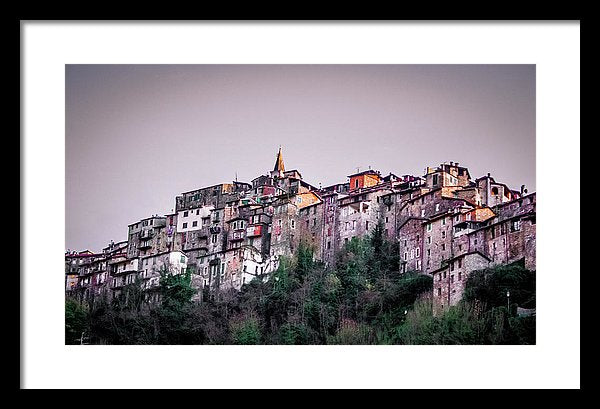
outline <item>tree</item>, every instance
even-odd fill
[[[517,262],[509,265],[503,265],[472,272],[466,281],[463,299],[467,301],[479,300],[490,308],[502,306],[507,306],[507,301],[506,292],[510,290],[510,301],[525,308],[535,308],[535,271],[526,270],[522,263]]]
[[[65,345],[81,344],[81,339],[89,329],[89,313],[87,307],[76,300],[72,298],[66,298],[65,303]]]

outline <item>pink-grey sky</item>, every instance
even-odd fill
[[[306,181],[316,186],[345,182],[347,175],[370,167],[383,173],[423,175],[425,167],[455,160],[468,168],[474,178],[490,173],[496,179],[517,190],[524,183],[530,192],[535,191],[535,65],[66,65],[66,249],[99,251],[111,241],[126,240],[127,225],[153,214],[163,215],[174,210],[175,196],[183,192],[236,179],[246,182],[272,169],[278,147],[282,146],[286,169],[298,169]]]

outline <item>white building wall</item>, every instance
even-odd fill
[[[177,214],[177,232],[182,233],[201,229],[203,227],[202,222],[202,218],[211,217],[211,211],[215,208],[212,206],[204,206],[199,208],[179,211]],[[183,226],[185,222],[187,224],[185,228]],[[210,220],[209,222],[206,226],[210,225]],[[196,222],[196,226],[194,226],[194,222]],[[187,213],[187,216],[183,216]]]

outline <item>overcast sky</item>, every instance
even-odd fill
[[[468,168],[474,178],[490,173],[496,179],[517,190],[524,183],[530,192],[535,191],[535,65],[66,65],[66,249],[99,251],[112,240],[118,241],[127,239],[127,225],[154,214],[164,215],[174,210],[175,196],[186,191],[234,180],[247,181],[272,170],[278,147],[282,146],[286,169],[298,169],[306,181],[316,186],[345,182],[349,174],[370,168],[387,173],[422,175],[426,166],[455,161]]]

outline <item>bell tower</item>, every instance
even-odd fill
[[[281,146],[280,146],[278,151],[274,168],[272,172],[271,171],[271,176],[274,177],[283,178],[284,176],[285,168],[283,160]]]

